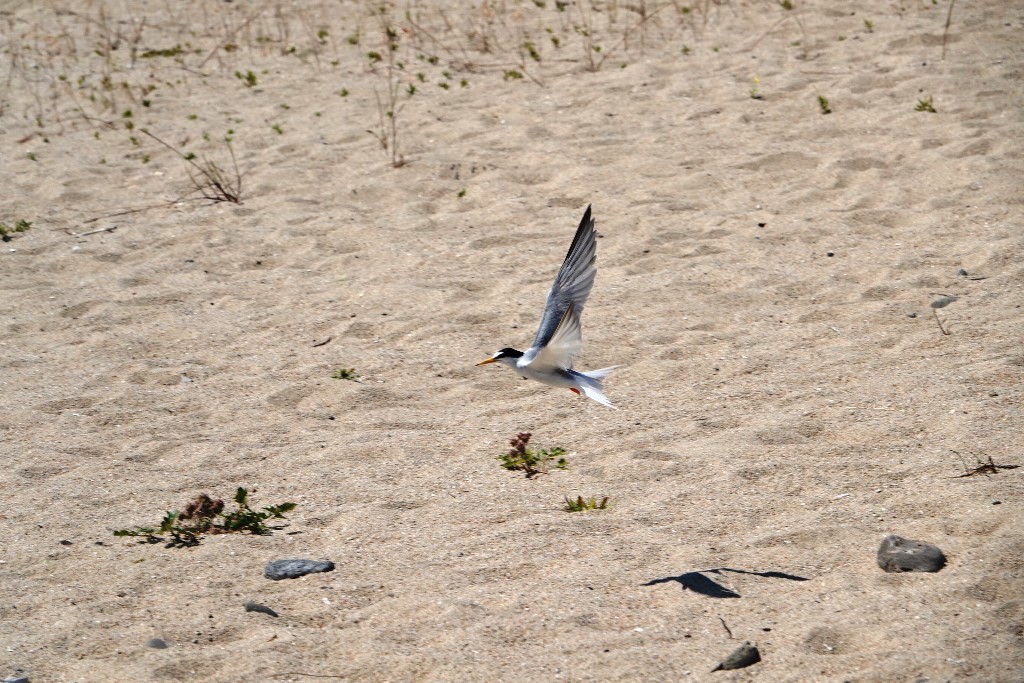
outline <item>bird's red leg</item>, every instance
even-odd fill
[[[571,391],[577,395],[580,395],[581,393],[578,389],[574,388],[570,388],[570,392]]]

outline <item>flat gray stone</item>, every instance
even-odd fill
[[[298,578],[307,574],[333,571],[335,567],[334,562],[297,559],[285,559],[270,562],[265,566],[264,576],[272,580],[278,580]]]
[[[164,640],[160,638],[151,638],[146,642],[146,646],[151,648],[158,649],[166,649],[168,646]]]
[[[943,553],[937,546],[919,541],[908,539],[895,535],[889,535],[884,538],[877,553],[877,563],[884,571],[892,573],[909,572],[937,572],[945,566],[946,559]]]
[[[752,665],[762,660],[757,647],[748,641],[745,641],[742,645],[725,658],[719,665],[711,671],[741,669]]]

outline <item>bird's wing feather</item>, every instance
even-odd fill
[[[583,345],[581,324],[577,308],[570,304],[548,341],[543,347],[539,348],[530,364],[532,368],[539,370],[546,369],[570,369],[575,356],[579,354]]]
[[[596,276],[596,237],[595,222],[591,216],[591,206],[588,206],[574,237],[565,259],[548,293],[544,313],[535,338],[531,347],[538,349],[538,354],[549,345],[565,319],[567,312],[570,308],[574,309],[574,329],[575,341],[570,345],[574,348],[573,356],[582,349],[582,335],[579,321]]]

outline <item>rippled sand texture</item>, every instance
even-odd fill
[[[30,3],[2,10],[0,222],[31,221],[32,229],[0,245],[0,496],[0,677],[24,669],[33,681],[309,681],[313,675],[356,681],[1015,681],[1024,667],[1024,468],[956,478],[981,460],[1023,465],[1024,307],[1023,12],[1011,2],[957,3],[946,35],[947,2],[757,2],[413,3],[379,11],[370,3],[209,2]],[[586,204],[593,203],[600,234],[597,283],[586,310],[584,369],[623,363],[606,385],[618,411],[475,364],[500,347],[529,345],[552,279]],[[154,523],[202,491],[226,499],[244,485],[257,506],[294,500],[287,528],[265,537],[218,535],[183,550],[113,538],[112,530]],[[889,532],[939,545],[950,561],[939,574],[883,574],[874,553]],[[140,130],[234,176],[226,135],[243,176],[241,205],[196,200],[184,160]],[[571,469],[527,479],[496,460],[518,431],[532,431],[536,445],[567,448]],[[261,576],[267,561],[291,557],[333,559],[336,571],[278,583]],[[739,672],[709,672],[745,639],[757,644],[763,661]],[[611,496],[610,510],[566,514],[563,498]],[[377,138],[391,135],[387,108],[396,111],[399,168]],[[386,27],[392,27],[395,107],[389,105]],[[355,368],[361,383],[330,378],[338,368]],[[243,610],[246,600],[269,606],[279,617]],[[928,305],[944,294],[960,298],[941,310]]]

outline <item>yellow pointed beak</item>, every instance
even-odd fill
[[[479,366],[488,364],[496,362],[496,358],[489,358],[476,364],[476,366]]]

